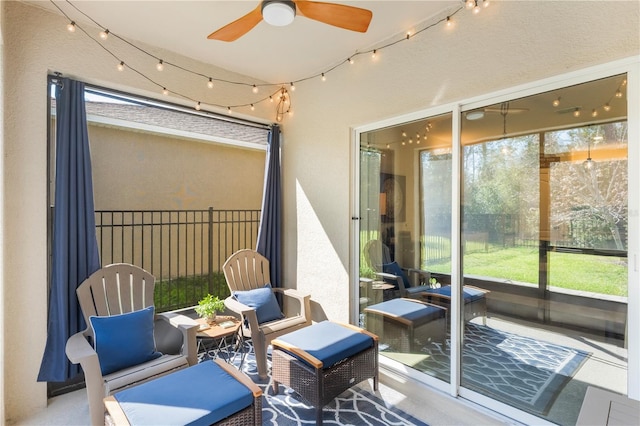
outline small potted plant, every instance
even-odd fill
[[[198,304],[194,309],[196,313],[207,321],[207,323],[211,324],[215,323],[217,312],[223,312],[225,308],[224,301],[219,299],[218,296],[214,296],[209,294],[199,301]]]

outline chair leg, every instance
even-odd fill
[[[323,407],[319,407],[321,408],[316,408],[316,425],[319,426],[323,425]]]
[[[263,341],[256,340],[254,343],[254,349],[256,361],[258,372],[260,379],[265,379],[268,377],[267,364],[267,350],[266,346]]]

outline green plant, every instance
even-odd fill
[[[219,299],[218,296],[214,296],[209,294],[199,301],[197,307],[196,305],[194,309],[197,314],[201,317],[206,318],[212,316],[218,312],[222,312],[225,308],[224,301]]]

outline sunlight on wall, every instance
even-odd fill
[[[328,319],[344,322],[349,322],[349,288],[348,271],[344,268],[337,268],[336,265],[341,265],[341,261],[313,207],[299,181],[296,179],[296,215],[297,227],[299,231],[298,238],[296,276],[306,278],[304,282],[298,281],[296,286],[299,290],[311,293],[311,299],[321,306]],[[314,312],[314,321],[317,317],[316,312]]]

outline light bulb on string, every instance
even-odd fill
[[[168,95],[169,93],[168,89],[165,87],[164,86],[162,91],[163,95]]]
[[[484,0],[482,4],[484,8],[485,8],[489,7],[490,3],[490,1],[488,0]]]
[[[598,111],[595,109],[593,109],[591,113],[591,116],[595,118],[596,117],[598,116]]]
[[[125,65],[123,61],[119,61],[121,62],[117,65],[117,70],[119,71],[123,71],[125,67]]]
[[[375,48],[372,52],[372,57],[374,60],[377,56],[377,51]]]
[[[209,89],[213,89],[214,85],[212,78],[211,77],[208,79],[207,86]]]
[[[295,91],[295,86],[293,82],[292,83],[291,81],[290,86],[291,91]]]
[[[202,102],[198,101],[195,106],[195,109],[198,111],[200,111],[201,107],[201,103]]]
[[[273,102],[273,96],[270,95],[269,98],[269,100],[272,104]]]
[[[255,109],[255,108],[254,104],[251,104],[250,107],[251,111],[254,111]]]
[[[552,103],[552,104],[554,107],[558,107],[560,105],[560,101],[561,97],[557,97],[559,98],[554,99]]]
[[[108,39],[109,31],[108,29],[105,29],[99,33],[99,37],[103,40],[107,40]]]
[[[580,117],[581,113],[580,109],[578,108],[576,108],[573,113],[573,116],[576,117]]]
[[[76,29],[76,23],[73,21],[72,21],[68,24],[67,25],[67,30],[72,33],[74,33]]]
[[[476,1],[475,6],[473,8],[473,13],[475,14],[479,14],[480,10],[481,11],[480,7],[477,2],[477,0]]]
[[[252,88],[252,92],[254,93],[258,93],[259,90],[257,86],[254,84]]]
[[[611,109],[611,107],[609,103],[606,103],[603,107],[604,111],[609,112]]]
[[[162,59],[160,59],[158,63],[156,65],[156,69],[161,72],[162,71],[164,70],[164,64]]]
[[[623,95],[622,91],[619,89],[618,89],[615,94],[616,99],[617,98],[621,98]]]
[[[447,16],[446,19],[446,27],[451,28],[453,25],[453,21],[450,16]]]
[[[353,58],[348,58],[348,62],[352,65],[353,65],[355,61],[354,60]]]
[[[232,110],[231,107],[228,107],[227,111],[230,116],[232,114]]]
[[[467,0],[465,4],[465,5],[467,9],[472,9],[475,5],[475,1],[473,0]]]
[[[322,82],[326,81],[326,78],[325,73],[322,73],[321,76],[321,81],[324,81]]]

